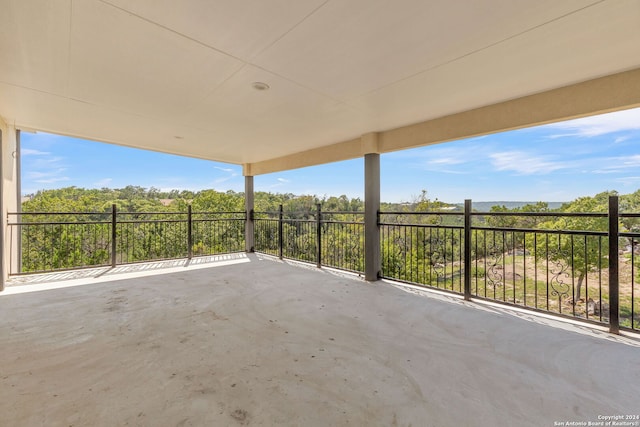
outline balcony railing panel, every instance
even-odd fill
[[[186,214],[182,213],[118,213],[118,219],[116,225],[116,264],[127,264],[137,262],[185,258],[188,254],[187,241],[186,237],[188,233],[187,229],[188,225]]]
[[[620,246],[622,254],[620,263],[619,280],[620,284],[619,297],[620,324],[622,328],[627,327],[634,330],[640,330],[640,233],[621,233],[622,238]]]
[[[239,212],[169,212],[117,212],[114,208],[113,212],[71,213],[30,212],[9,214],[10,239],[19,247],[20,255],[11,251],[11,274],[42,272],[172,259],[237,252],[244,251],[245,212]]]
[[[479,228],[472,231],[472,267],[471,276],[473,296],[509,303],[538,310],[579,317],[599,322],[608,323],[608,313],[602,307],[608,307],[608,285],[604,272],[607,265],[606,255],[608,250],[606,233],[571,231],[531,230],[499,230],[488,228]]]
[[[380,218],[383,277],[465,295],[465,285],[469,288],[469,296],[608,325],[636,331],[640,326],[638,279],[640,273],[638,259],[640,233],[617,233],[620,250],[619,260],[610,260],[608,218],[607,213],[568,213],[552,212],[530,213],[496,212],[470,212],[472,220],[466,226],[463,212],[380,212]],[[611,325],[610,313],[613,291],[619,292],[619,325]],[[610,280],[610,265],[619,265],[616,281]],[[575,224],[589,224],[589,230],[576,229]],[[465,264],[469,267],[468,284],[464,283]],[[640,217],[640,214],[620,214],[619,220],[625,217]],[[464,258],[468,246],[469,260]]]
[[[193,256],[215,255],[220,254],[245,251],[245,212],[198,212],[193,213],[192,228],[192,238],[193,244],[192,248]]]
[[[463,218],[462,213],[450,214],[452,213],[426,212],[387,212],[380,215],[382,266],[382,277],[440,289],[457,293],[463,293],[463,267],[464,229],[461,225]]]
[[[317,208],[315,210],[297,211],[255,212],[255,250],[261,252],[284,258],[313,263],[319,266],[325,266],[360,273],[364,271],[364,214],[360,212],[324,212]]]
[[[16,260],[16,254],[11,250],[11,273],[25,272],[32,273],[93,266],[104,266],[110,264],[111,226],[108,213],[93,212],[83,213],[57,212],[59,213],[20,213],[20,223],[9,223],[11,244],[20,242],[21,252]]]
[[[321,226],[321,245],[322,265],[349,271],[361,273],[364,272],[364,214],[357,212],[323,212]]]
[[[256,251],[279,257],[280,240],[279,233],[279,227],[280,221],[278,217],[278,212],[255,212],[254,217],[254,243]]]

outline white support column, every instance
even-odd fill
[[[3,178],[0,184],[0,214],[3,218],[0,221],[0,292],[4,290],[6,274],[5,269],[4,255],[5,253],[5,235],[4,231],[6,227],[6,222],[4,219],[4,205]],[[4,176],[3,158],[2,158],[4,139],[6,132],[6,126],[0,117],[0,176]]]
[[[22,175],[21,170],[21,158],[22,154],[21,147],[21,130],[17,129],[16,132],[15,166],[16,172],[15,176],[16,180],[15,188],[16,190],[16,212],[20,214],[22,211],[22,192],[21,179]],[[13,269],[15,265],[15,272],[22,272],[22,227],[16,227],[14,234],[13,232],[14,237],[12,240],[12,247],[11,249],[15,255],[12,267],[11,268]],[[22,222],[22,215],[16,215],[15,222]]]
[[[375,281],[379,279],[381,271],[380,248],[380,234],[378,222],[378,217],[380,206],[380,154],[376,153],[372,153],[364,155],[365,167],[365,280],[371,281]]]
[[[254,240],[254,217],[253,219],[254,211],[254,176],[245,176],[245,209],[246,213],[245,234],[245,248],[246,252],[254,252],[255,245]]]
[[[0,117],[0,130],[1,134],[0,153],[0,256],[0,290],[4,289],[4,284],[11,270],[11,263],[17,264],[17,246],[16,242],[7,226],[8,219],[7,212],[17,212],[18,206],[18,192],[17,187],[18,179],[17,160],[18,156],[17,149],[17,132],[15,127],[6,123]]]

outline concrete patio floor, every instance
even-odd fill
[[[240,255],[224,261],[148,272],[138,271],[136,277],[103,274],[62,282],[13,286],[0,293],[0,426],[274,426],[552,426],[570,422],[597,422],[611,415],[640,415],[640,342],[634,337],[616,336],[591,328],[503,308],[397,286],[384,282],[368,283],[348,275],[293,265],[257,255]]]

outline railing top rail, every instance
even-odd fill
[[[522,216],[529,217],[533,216],[544,217],[594,217],[605,218],[609,215],[607,213],[581,212],[471,212],[471,215],[476,216]]]
[[[567,234],[587,236],[606,236],[608,235],[607,231],[579,230],[557,229],[544,229],[526,228],[504,227],[491,227],[475,226],[471,226],[471,230],[496,231],[526,233],[553,234]]]
[[[363,215],[366,214],[362,211],[324,211],[320,210],[322,215]],[[285,210],[281,212],[286,216],[291,215],[309,215],[314,216],[317,214],[317,210],[288,211]],[[278,215],[281,213],[278,211],[254,211],[255,215]]]
[[[620,231],[619,236],[624,237],[639,238],[640,236],[640,232],[636,232],[630,231],[632,232],[621,232]]]
[[[454,225],[434,224],[430,224],[402,223],[398,223],[380,222],[379,225],[381,226],[404,227],[428,228],[445,229],[457,229],[461,230],[464,229],[464,225]]]
[[[94,225],[107,224],[111,224],[111,221],[107,221],[101,220],[103,221],[59,221],[53,222],[49,221],[45,222],[10,222],[6,224],[9,226],[27,226],[32,225],[36,226],[53,225]]]
[[[185,215],[188,213],[185,211],[181,211],[167,212],[163,211],[153,212],[133,212],[121,211],[117,211],[117,215]]]
[[[323,221],[319,221],[323,224],[343,224],[360,225],[364,226],[364,222],[358,221],[353,221],[335,220],[321,220]]]
[[[472,211],[470,214],[474,216],[520,216],[529,217],[533,216],[544,217],[596,217],[605,218],[609,215],[607,213],[593,212],[482,212]],[[461,216],[465,213],[461,211],[418,211],[414,212],[400,211],[380,211],[379,215],[442,215]],[[621,217],[640,217],[640,214],[620,214]]]
[[[44,215],[83,215],[112,215],[112,210],[99,212],[56,212],[57,211],[49,212],[40,211],[30,212],[8,212],[7,216],[16,216],[21,215],[25,216]],[[117,215],[186,215],[188,211],[167,211],[141,212],[117,211]],[[194,211],[193,214],[245,214],[245,211]]]
[[[145,220],[137,220],[135,219],[131,220],[127,220],[117,221],[117,224],[137,224],[170,223],[187,223],[188,219],[184,218],[182,219],[167,219]],[[78,223],[81,224],[83,223]]]
[[[325,215],[339,214],[346,215],[354,214],[355,215],[363,215],[366,213],[363,211],[321,211],[322,214]]]
[[[192,214],[244,214],[247,212],[243,211],[192,211]]]
[[[418,211],[414,212],[400,211],[380,211],[379,214],[382,215],[442,215],[463,216],[465,212],[459,211]]]
[[[112,215],[111,211],[106,211],[102,212],[8,212],[7,215],[10,216],[14,216],[21,215],[25,216],[32,215]]]
[[[619,217],[632,218],[640,218],[640,213],[619,213]]]

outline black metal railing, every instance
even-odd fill
[[[635,330],[640,330],[640,227],[637,223],[640,213],[621,213],[619,217],[630,222],[626,228],[629,230],[619,233],[619,243],[620,261],[618,273],[618,307],[621,327],[625,328],[628,327]]]
[[[194,212],[191,221],[192,226],[191,239],[192,243],[189,247],[192,252],[188,257],[195,256],[213,255],[227,253],[241,252],[245,250],[245,230],[246,216],[244,212],[230,211],[226,212]]]
[[[477,298],[607,325],[615,333],[619,328],[640,331],[640,213],[618,213],[617,197],[611,197],[607,213],[527,212],[474,212],[468,199],[463,211],[411,212],[378,212],[381,277],[462,295],[465,299]],[[11,262],[12,274],[185,257],[243,251],[245,247],[245,225],[248,217],[242,212],[130,213],[118,213],[115,209],[109,213],[31,213],[13,214],[15,221],[9,223],[11,240],[20,237],[20,256]],[[324,212],[318,204],[314,209],[292,212],[283,210],[252,213],[255,251],[289,259],[361,273],[365,270],[364,231],[364,212]]]
[[[639,218],[640,214],[617,214],[617,198],[612,198],[608,213],[512,212],[473,212],[468,200],[464,212],[380,212],[382,277],[460,294],[468,298],[479,298],[608,325],[614,333],[619,329],[640,330],[640,296],[638,291],[640,240],[639,232],[619,232],[618,228],[625,218]]]
[[[603,272],[607,265],[607,233],[578,230],[506,229],[483,227],[473,228],[471,243],[471,295],[534,309],[607,322],[607,314],[595,306],[608,305]]]
[[[463,293],[463,240],[464,227],[462,226],[463,214],[459,212],[380,212],[380,225],[382,277],[427,286],[458,293]]]
[[[10,274],[20,274],[102,266],[113,266],[138,262],[153,261],[237,252],[244,250],[244,229],[246,220],[244,212],[192,212],[190,206],[187,212],[118,212],[114,204],[110,212],[91,212],[87,213],[67,212],[32,212],[10,213],[8,222],[10,238],[18,249],[11,252]]]
[[[313,263],[318,267],[326,266],[360,273],[364,271],[364,216],[363,212],[343,211],[322,211],[319,204],[314,210],[300,211],[284,211],[281,204],[279,211],[265,212],[256,212],[254,216],[255,242],[255,250],[261,252],[284,258]]]

